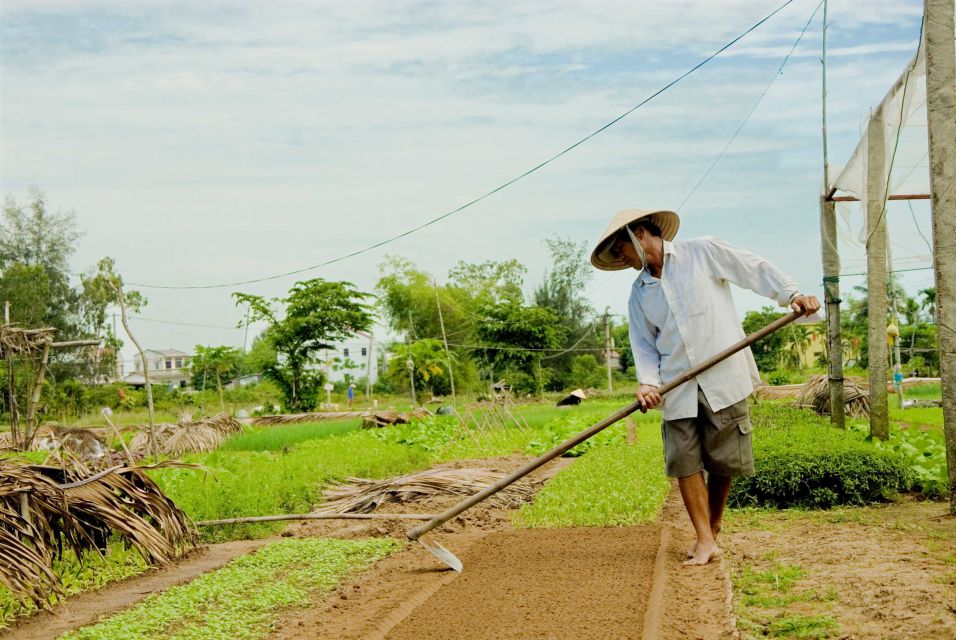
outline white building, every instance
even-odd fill
[[[191,376],[187,367],[190,356],[186,353],[175,349],[159,350],[148,349],[144,353],[151,383],[185,387]],[[138,353],[134,357],[132,371],[126,375],[121,366],[121,374],[125,383],[135,386],[145,386],[145,381],[143,370],[143,364]]]
[[[331,349],[320,351],[318,355],[319,365],[329,381],[338,382],[344,381],[347,374],[354,380],[368,376],[373,385],[378,380],[378,359],[374,353],[374,336],[363,332],[358,332],[348,338],[334,345]]]

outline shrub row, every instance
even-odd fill
[[[880,501],[909,486],[911,473],[906,460],[898,452],[873,446],[861,433],[833,429],[825,419],[807,411],[772,403],[763,403],[752,408],[756,475],[735,481],[730,498],[731,506],[798,507],[827,508],[838,505],[860,505]]]

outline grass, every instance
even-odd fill
[[[822,594],[813,589],[800,590],[796,588],[800,580],[808,574],[800,565],[791,565],[774,562],[767,570],[759,571],[747,566],[732,575],[734,590],[740,597],[737,607],[739,628],[756,638],[803,638],[822,639],[834,637],[839,629],[838,623],[829,615],[805,615],[788,610],[788,606],[799,603],[809,604],[811,609],[836,599],[837,595],[832,589]]]
[[[163,593],[152,595],[135,607],[96,625],[77,630],[62,636],[62,640],[105,640],[119,638],[130,640],[174,639],[179,640],[252,640],[266,637],[279,612],[284,609],[308,604],[314,594],[329,590],[349,574],[387,555],[398,548],[399,542],[388,539],[374,540],[290,539],[271,544],[252,554],[235,559],[223,568],[204,575],[187,584],[170,588]]]
[[[185,456],[187,461],[199,463],[209,470],[209,474],[187,469],[165,469],[151,472],[160,486],[193,520],[306,512],[321,501],[321,489],[328,484],[353,476],[379,478],[406,473],[427,467],[435,459],[432,454],[418,447],[410,447],[381,441],[368,431],[359,431],[336,437],[308,440],[294,446],[276,451],[238,451],[220,450],[210,453]],[[283,523],[263,523],[251,525],[235,525],[203,529],[203,538],[210,541],[260,537],[282,529]]]
[[[522,508],[515,518],[516,524],[527,527],[596,526],[613,526],[637,524],[657,519],[669,489],[670,484],[663,471],[661,438],[645,432],[636,445],[620,444],[593,449],[571,466],[563,470],[541,490],[533,503]]]
[[[276,451],[296,445],[306,441],[342,435],[359,429],[362,420],[343,420],[254,428],[229,438],[219,449],[223,451]]]

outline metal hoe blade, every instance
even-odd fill
[[[460,574],[463,569],[463,564],[455,555],[439,543],[431,539],[426,535],[422,535],[416,539],[422,546],[446,565]]]

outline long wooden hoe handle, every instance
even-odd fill
[[[407,536],[410,541],[415,541],[421,536],[503,489],[553,459],[557,457],[606,428],[642,408],[640,401],[635,401],[535,459],[527,463],[506,477],[467,498],[421,525],[408,531]],[[794,311],[790,315],[784,316],[750,335],[662,386],[657,392],[662,395],[685,383],[701,373],[757,341],[796,320],[804,314]]]

